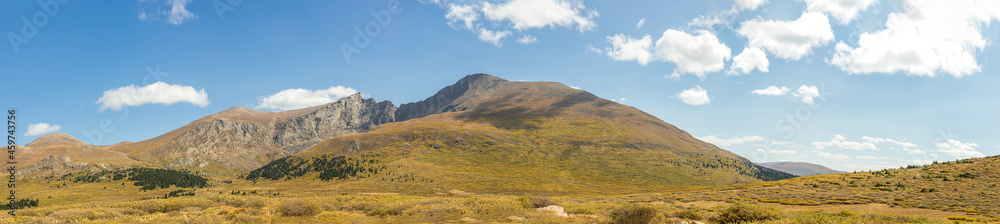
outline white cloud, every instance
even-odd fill
[[[45,123],[38,123],[34,124],[29,124],[29,126],[27,132],[23,135],[26,136],[34,136],[48,133],[57,131],[61,129],[61,126],[57,125],[52,125]]]
[[[798,154],[798,152],[793,150],[766,150],[762,148],[757,148],[755,151],[762,153],[772,154],[782,156],[782,155],[786,156],[789,155],[793,155]]]
[[[810,86],[802,85],[804,86],[800,86],[796,93],[791,94],[795,97],[800,99],[803,103],[810,104],[814,104],[814,98],[819,97],[820,93],[817,87],[815,86]]]
[[[974,148],[979,146],[975,143],[963,143],[954,139],[950,139],[946,142],[938,143],[936,145],[939,149],[938,151],[949,155],[954,157],[958,159],[962,159],[976,157],[985,157],[985,155]]]
[[[764,141],[765,138],[758,136],[748,136],[728,138],[721,138],[714,135],[710,135],[708,136],[700,137],[697,139],[719,146],[724,146],[741,145],[749,142],[753,142]]]
[[[473,30],[476,26],[476,22],[479,18],[479,14],[477,13],[478,7],[474,5],[460,5],[450,4],[448,7],[448,11],[445,16],[448,21],[448,25],[454,28],[464,28],[469,30]],[[460,26],[456,24],[463,24]]]
[[[767,3],[769,1],[767,0],[735,0],[735,2],[734,7],[738,10],[755,10],[760,6]]]
[[[524,36],[518,39],[517,42],[524,44],[532,44],[537,42],[538,41],[536,37],[529,35],[524,35]]]
[[[820,152],[816,151],[816,156],[818,156],[826,159],[835,160],[846,160],[851,158],[843,154],[833,154],[825,152]]]
[[[707,91],[703,89],[699,86],[695,86],[694,88],[685,90],[675,95],[679,98],[685,103],[691,105],[702,105],[710,103],[710,99],[708,95],[707,96]]]
[[[599,54],[603,54],[603,52],[602,50],[597,48],[590,44],[589,43],[586,47],[586,50],[589,52]]]
[[[713,15],[711,16],[701,15],[688,23],[688,26],[695,27],[711,27],[718,24],[723,24],[729,22],[723,17],[726,15]]]
[[[506,37],[512,34],[511,32],[506,30],[502,31],[493,31],[482,28],[480,28],[480,32],[479,37],[480,40],[486,42],[491,43],[498,47],[502,47],[501,40]]]
[[[511,27],[523,36],[515,41],[525,44],[530,44],[538,41],[536,37],[527,34],[526,30],[549,27],[553,28],[558,27],[575,28],[582,32],[598,27],[595,20],[599,15],[595,10],[587,9],[583,3],[576,4],[566,0],[510,0],[500,3],[492,3],[485,1],[477,1],[473,4],[460,5],[438,0],[421,0],[421,2],[439,5],[447,9],[445,17],[449,26],[455,29],[465,29],[477,33],[480,40],[493,44],[498,47],[502,47],[502,39],[513,34],[509,29]]]
[[[637,30],[642,28],[645,22],[645,18],[643,18],[636,24],[636,28]]]
[[[652,54],[650,51],[652,44],[651,36],[647,35],[640,39],[634,39],[623,34],[615,34],[617,35],[607,37],[607,41],[613,46],[605,49],[606,54],[614,60],[623,61],[637,61],[639,64],[644,65],[648,64],[652,58]]]
[[[774,141],[769,144],[776,145],[789,145],[793,144],[793,142],[787,141]]]
[[[827,142],[812,142],[812,145],[819,149],[824,149],[827,147],[834,147],[846,149],[859,150],[878,150],[875,144],[870,142],[859,142],[847,141],[845,137],[841,135],[834,135],[834,138]]]
[[[668,29],[656,43],[654,50],[654,57],[666,61],[672,62],[677,66],[671,76],[678,77],[682,74],[693,74],[701,78],[705,77],[706,73],[721,71],[725,66],[725,61],[731,57],[731,49],[719,41],[715,34],[704,30],[695,31],[696,35],[689,34],[685,32],[671,29]]]
[[[922,150],[918,149],[912,149],[912,150],[908,148],[903,148],[903,150],[910,154],[926,154],[926,152]]]
[[[654,47],[651,37],[647,35],[640,39],[633,38],[620,33],[613,36],[607,36],[607,40],[612,46],[604,49],[608,56],[615,60],[624,61],[637,61],[641,66],[653,61],[673,62],[676,66],[671,78],[678,78],[683,74],[693,74],[703,79],[708,72],[716,72],[724,69],[725,63],[731,56],[731,50],[712,33],[704,30],[697,30],[695,36],[682,31],[668,29],[657,41]]]
[[[881,143],[885,142],[892,143],[899,146],[904,147],[911,148],[918,147],[917,145],[909,142],[905,142],[905,138],[904,140],[899,140],[888,138],[877,138],[873,137],[863,136],[862,139],[873,143]]]
[[[858,16],[860,12],[865,10],[875,3],[878,0],[801,0],[806,3],[808,11],[821,12],[826,14],[834,18],[839,21],[841,25],[847,25]]]
[[[168,17],[166,22],[175,25],[179,25],[185,21],[197,17],[185,8],[187,3],[188,3],[192,0],[167,0],[167,4],[172,7],[169,12],[167,12]]]
[[[309,90],[297,88],[293,89],[286,89],[269,96],[259,98],[259,104],[254,108],[262,108],[278,110],[288,110],[297,109],[329,103],[358,92],[352,88],[341,86],[335,86],[327,89],[313,90]]]
[[[769,71],[769,61],[762,49],[756,48],[751,48],[747,47],[740,54],[734,57],[730,69],[727,73],[729,75],[734,75],[747,74],[751,72],[755,69],[765,73]]]
[[[879,159],[882,157],[870,156],[858,156],[855,158],[860,159],[866,159],[870,160]]]
[[[751,92],[752,94],[763,95],[775,96],[779,96],[787,94],[790,90],[790,88],[783,86],[779,87],[775,86],[768,86],[767,88],[754,90]]]
[[[511,0],[505,3],[495,5],[488,2],[483,2],[481,9],[486,18],[496,22],[509,21],[512,25],[514,29],[521,30],[546,27],[575,27],[582,32],[593,28],[597,26],[594,20],[598,15],[596,11],[588,11],[583,4],[572,4],[564,0]]]
[[[570,88],[579,90],[582,89],[578,86],[569,86]]]
[[[1000,19],[1000,1],[941,1],[903,0],[904,11],[891,13],[886,20],[885,29],[873,32],[860,34],[856,48],[841,42],[836,45],[834,56],[826,62],[837,66],[842,70],[853,74],[886,73],[904,72],[909,75],[926,76],[934,77],[938,72],[950,74],[957,78],[981,71],[975,55],[989,43],[982,37],[982,31],[991,21]]]
[[[116,111],[120,110],[122,106],[138,106],[153,103],[158,104],[171,105],[175,103],[184,102],[190,103],[203,108],[209,104],[208,96],[203,89],[197,90],[191,86],[173,85],[162,82],[157,82],[143,87],[138,87],[134,85],[127,86],[105,91],[96,103],[101,105],[97,111],[103,111],[108,108]]]
[[[144,9],[140,9],[140,13],[139,11],[138,16],[139,19],[144,21],[148,19],[149,19],[149,15],[146,13]]]
[[[737,31],[738,34],[749,39],[749,46],[762,48],[774,55],[781,58],[793,60],[798,60],[811,53],[813,47],[824,45],[834,40],[834,34],[826,16],[820,13],[811,12],[807,12],[802,14],[799,18],[793,21],[785,21],[765,20],[758,18],[741,23],[740,27]]]

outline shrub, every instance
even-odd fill
[[[697,210],[693,209],[687,209],[685,210],[679,211],[675,213],[674,212],[674,217],[693,220],[701,220],[704,218],[703,217]]]
[[[288,216],[312,216],[320,212],[320,208],[316,204],[300,199],[294,199],[283,202],[278,208],[278,209],[283,215]]]
[[[609,216],[611,224],[645,224],[650,223],[651,220],[656,217],[656,210],[650,207],[645,206],[627,205],[614,210]]]
[[[523,197],[518,197],[517,200],[521,202],[526,208],[540,208],[545,207],[551,205],[556,205],[556,203],[549,198],[548,197],[540,196],[525,196]]]
[[[781,215],[781,211],[776,208],[753,203],[740,202],[736,202],[719,213],[718,222],[723,223],[734,223],[771,220],[779,218]]]

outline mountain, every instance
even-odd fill
[[[831,174],[842,173],[844,172],[831,169],[824,166],[810,163],[800,162],[770,162],[768,163],[759,163],[759,165],[776,170],[788,173],[799,176],[821,175],[826,174]]]
[[[343,135],[365,132],[379,125],[394,121],[396,108],[390,101],[376,102],[373,98],[365,99],[358,93],[328,104],[294,110],[279,112],[258,111],[243,107],[235,107],[201,118],[173,131],[148,140],[132,143],[123,143],[112,145],[110,149],[124,153],[135,160],[178,168],[215,166],[249,170],[257,168],[275,159],[287,156],[303,150],[325,139]]]
[[[76,139],[64,133],[53,133],[38,138],[24,146],[16,145],[15,161],[18,167],[18,178],[36,174],[49,174],[60,175],[70,171],[95,170],[136,165],[140,163],[131,159],[121,152],[110,150],[108,146],[94,146]],[[9,157],[3,156],[0,162],[5,163],[9,161]]]
[[[242,176],[254,181],[316,178],[332,181],[331,187],[344,190],[371,191],[442,192],[455,188],[484,192],[574,192],[597,191],[634,192],[682,187],[756,182],[792,178],[792,175],[757,165],[742,157],[699,140],[682,130],[640,110],[600,98],[590,93],[553,82],[512,82],[487,74],[475,74],[464,78],[423,101],[404,104],[396,111],[397,122],[384,124],[364,133],[331,138],[291,157],[277,160]]]

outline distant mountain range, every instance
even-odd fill
[[[841,171],[834,170],[824,166],[810,163],[800,162],[770,162],[768,163],[758,163],[759,165],[776,170],[792,174],[798,176],[804,176],[819,175],[828,174],[845,173]]]
[[[600,98],[590,93],[553,82],[512,82],[491,75],[476,74],[465,77],[425,100],[396,106],[392,102],[361,98],[360,92],[328,104],[283,112],[267,112],[235,107],[202,118],[155,138],[137,142],[124,142],[108,146],[92,146],[59,132],[41,137],[21,149],[21,176],[144,166],[184,169],[219,170],[219,175],[238,174],[243,178],[264,181],[276,176],[286,179],[341,177],[347,172],[355,178],[377,176],[382,178],[361,180],[357,186],[381,185],[383,181],[435,181],[419,184],[428,188],[460,187],[485,191],[530,191],[540,189],[552,191],[641,191],[646,189],[756,182],[792,178],[790,174],[755,164],[742,157],[699,140],[682,130],[638,109]]]

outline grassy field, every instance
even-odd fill
[[[108,223],[412,223],[420,222],[491,223],[680,223],[684,221],[698,221],[706,223],[734,223],[741,221],[756,223],[924,223],[987,222],[990,218],[965,212],[902,207],[885,204],[826,204],[817,206],[759,202],[754,200],[744,201],[732,199],[714,200],[692,200],[705,191],[691,191],[622,195],[585,194],[548,196],[531,194],[523,195],[473,192],[455,189],[425,194],[378,191],[348,193],[340,189],[329,187],[327,182],[298,180],[267,183],[255,183],[243,180],[230,183],[216,183],[211,187],[194,189],[195,195],[163,198],[165,194],[180,189],[175,187],[145,191],[127,181],[117,182],[79,183],[37,180],[21,181],[21,198],[39,198],[41,206],[18,210],[18,217],[0,215],[0,223],[61,223],[65,222]],[[548,205],[561,206],[567,215],[561,216],[553,212],[537,210]],[[713,192],[724,194],[726,190]]]

